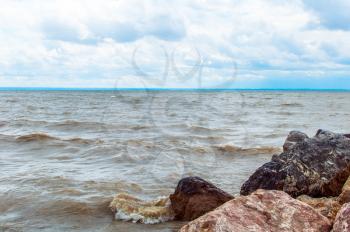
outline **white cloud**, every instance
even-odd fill
[[[104,0],[100,1],[76,0],[45,1],[35,0],[1,0],[0,19],[0,86],[102,87],[113,88],[118,82],[119,77],[123,79],[123,87],[137,87],[138,83],[152,87],[199,87],[197,76],[201,75],[201,85],[206,87],[228,85],[237,87],[246,85],[274,78],[284,78],[288,74],[308,77],[325,76],[345,76],[350,74],[350,32],[348,27],[350,19],[344,12],[348,12],[350,5],[344,1],[337,0],[332,6],[314,1],[247,0],[248,1],[228,0],[161,1],[157,0]],[[336,14],[337,9],[344,13]],[[236,75],[234,82],[231,75]]]

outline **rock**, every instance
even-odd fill
[[[306,195],[302,195],[297,198],[299,200],[309,205],[315,209],[324,216],[328,218],[332,223],[341,207],[339,203],[336,198],[312,198]]]
[[[288,136],[283,146],[283,151],[286,152],[290,150],[296,143],[301,142],[308,138],[308,136],[304,133],[297,131],[291,131]]]
[[[309,138],[303,133],[294,131],[290,133],[284,145],[284,151],[279,155],[274,155],[271,161],[265,164],[256,171],[243,185],[241,189],[241,195],[247,195],[258,189],[277,190],[282,190],[295,197],[305,194],[314,197],[328,197],[337,196],[341,193],[342,188],[350,173],[350,137],[341,134],[337,134],[327,131],[319,130],[313,138]]]
[[[344,204],[340,210],[337,215],[334,223],[332,232],[349,232],[350,230],[350,203],[346,203],[348,204]]]
[[[154,224],[163,222],[171,220],[175,217],[168,197],[163,197],[153,201],[143,201],[135,197],[131,196],[127,194],[118,194],[113,200],[110,204],[110,208],[114,215],[115,219],[120,220],[129,221],[147,224]]]
[[[331,225],[328,219],[319,213],[310,206],[300,201],[294,199],[287,194],[280,191],[259,190],[250,195],[238,197],[226,203],[213,211],[208,213],[189,223],[181,228],[179,232],[195,232],[199,231],[214,232],[226,232],[230,231],[239,232],[245,232],[249,231],[260,232],[288,232],[292,231],[322,232],[330,231]]]
[[[344,185],[342,189],[342,193],[338,196],[338,200],[340,204],[342,204],[349,203],[350,201],[350,177],[349,177]]]
[[[223,191],[212,184],[198,177],[187,177],[180,180],[173,195],[170,195],[171,204],[173,209],[175,213],[175,218],[179,220],[192,220],[214,209],[228,201],[234,197]]]

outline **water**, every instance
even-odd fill
[[[144,225],[118,221],[114,220],[108,206],[115,194],[125,192],[146,200],[168,195],[173,192],[177,182],[182,176],[197,175],[212,182],[229,193],[237,194],[242,184],[255,169],[270,159],[272,154],[279,152],[285,138],[290,130],[300,130],[312,135],[320,128],[341,132],[349,132],[349,124],[350,109],[349,92],[283,92],[253,91],[249,92],[209,91],[148,91],[1,91],[0,96],[0,166],[1,170],[0,183],[0,231],[117,231],[175,231],[184,223],[178,222],[171,222],[155,225]]]

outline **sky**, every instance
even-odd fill
[[[350,1],[346,0],[214,0],[93,0],[0,0],[0,87],[52,87],[75,88],[265,88],[350,89]]]

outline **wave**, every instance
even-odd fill
[[[278,106],[287,107],[303,107],[304,105],[300,103],[283,103]]]
[[[202,126],[196,125],[191,125],[189,128],[194,131],[209,131],[213,130],[213,129]]]
[[[99,143],[97,144],[103,143],[103,141],[98,139],[97,140],[85,139],[76,137],[76,138],[65,139],[61,141],[76,143],[79,144],[90,144]]]
[[[287,116],[291,116],[295,114],[294,112],[286,111],[277,111],[271,110],[273,111],[267,111],[267,114],[276,115]]]
[[[129,146],[133,146],[137,147],[141,146],[147,148],[155,148],[156,146],[155,142],[146,140],[144,139],[129,139],[131,140],[127,140],[126,143]]]
[[[67,127],[71,128],[71,127],[89,129],[95,129],[98,127],[104,127],[111,126],[101,121],[100,122],[96,121],[84,121],[68,120],[64,120],[66,121],[53,122],[55,123],[51,126],[58,127]]]
[[[216,149],[222,152],[227,152],[232,153],[249,155],[266,154],[272,154],[279,153],[283,150],[281,148],[277,147],[267,146],[251,148],[243,148],[238,146],[230,145],[221,145],[217,146],[214,146]]]
[[[36,132],[38,133],[33,133],[25,135],[19,136],[16,139],[17,142],[39,142],[54,141],[71,142],[69,143],[83,144],[102,143],[102,141],[101,140],[97,140],[85,139],[76,137],[76,138],[63,139],[58,137],[52,136],[48,134],[40,132]]]
[[[102,118],[101,117],[100,121],[84,121],[68,120],[56,122],[50,122],[52,123],[51,127],[55,128],[64,129],[69,129],[71,130],[73,128],[77,130],[77,129],[84,130],[95,130],[99,128],[105,128],[118,130],[122,129],[135,130],[135,131],[147,129],[154,127],[151,125],[140,125],[114,124],[108,123]]]
[[[14,119],[16,120],[7,121],[6,123],[11,125],[18,126],[18,127],[30,125],[33,126],[41,126],[46,125],[50,122],[46,121],[39,120],[23,119]]]
[[[129,129],[134,130],[140,130],[152,128],[150,125],[135,125],[137,126],[133,126],[129,127]]]
[[[220,128],[211,128],[203,126],[197,125],[191,125],[190,127],[189,125],[189,129],[194,132],[203,133],[211,133],[221,131],[223,130]]]
[[[8,99],[7,98],[6,103],[15,103],[19,102],[19,99],[15,98],[17,99],[11,98],[13,99]]]
[[[59,138],[51,136],[45,133],[40,133],[40,132],[38,133],[34,133],[26,135],[23,135],[16,138],[17,141],[20,142],[24,142],[41,141],[56,140],[60,140]]]
[[[102,198],[98,197],[97,199],[89,199],[89,201],[82,201],[70,199],[61,199],[47,202],[40,207],[36,212],[36,214],[44,216],[50,216],[54,215],[61,216],[78,215],[83,216],[108,215],[108,204],[111,198]]]
[[[155,200],[151,201],[143,201],[137,198],[124,193],[116,195],[113,200],[110,204],[110,210],[114,213],[115,219],[119,220],[128,221],[132,221],[133,223],[154,224],[160,223],[172,220],[174,219],[174,213],[171,207],[170,200],[168,197],[161,197]]]

